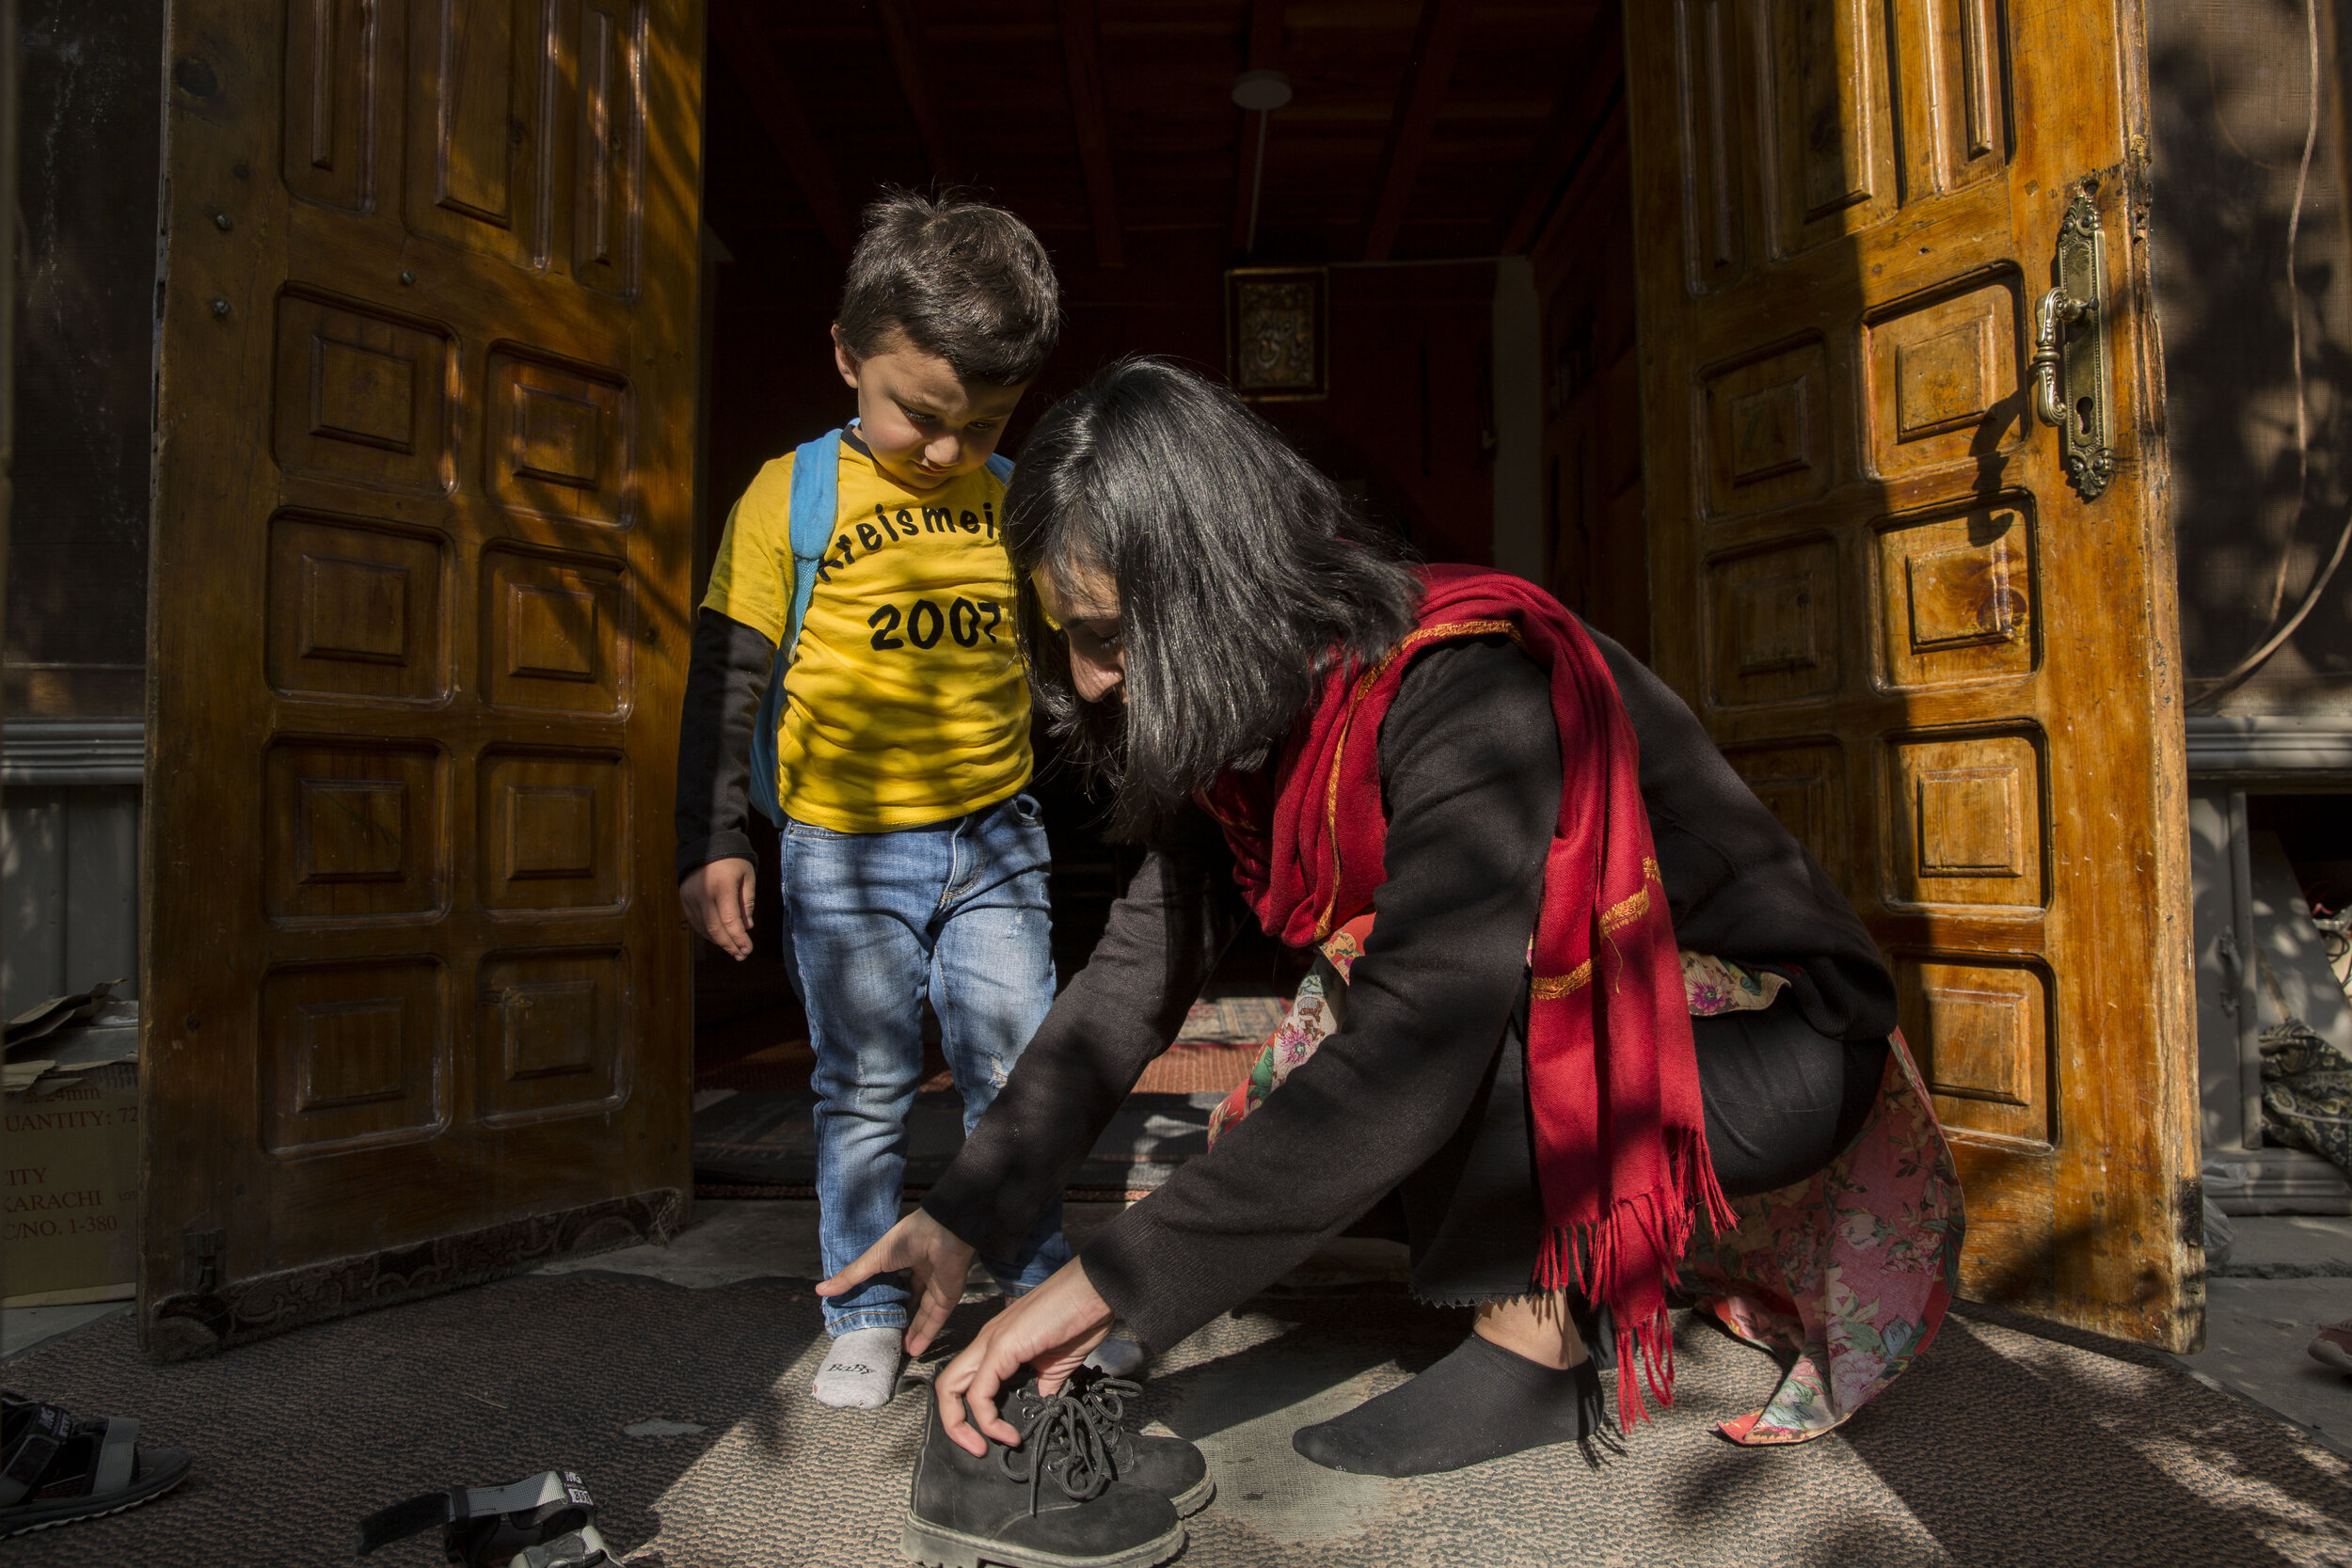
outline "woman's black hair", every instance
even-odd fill
[[[1335,660],[1374,661],[1410,630],[1421,590],[1396,545],[1371,531],[1332,483],[1232,392],[1163,359],[1134,356],[1113,364],[1044,414],[1025,444],[1005,503],[1005,534],[1018,573],[1045,572],[1063,599],[1092,577],[1107,578],[1120,593],[1125,702],[1084,703],[1074,691],[1066,642],[1037,616],[1033,594],[1024,593],[1024,635],[1037,695],[1073,762],[1112,787],[1111,834],[1138,839],[1224,769],[1260,767],[1311,702]]]

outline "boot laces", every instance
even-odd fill
[[[1029,1404],[1019,1444],[999,1455],[1000,1465],[1009,1479],[1028,1484],[1030,1514],[1038,1513],[1041,1483],[1049,1475],[1072,1501],[1088,1502],[1100,1496],[1117,1477],[1114,1458],[1126,1395],[1140,1394],[1140,1386],[1122,1379],[1073,1377],[1058,1395],[1044,1397],[1032,1387],[1024,1393]]]
[[[1123,1433],[1127,1398],[1140,1398],[1142,1387],[1138,1382],[1114,1376],[1083,1365],[1072,1374],[1069,1388],[1094,1411],[1099,1420],[1112,1429],[1114,1445],[1120,1433]]]

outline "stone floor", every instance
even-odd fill
[[[92,1323],[129,1312],[132,1305],[128,1300],[82,1305],[5,1309],[0,1312],[0,1358],[9,1357],[47,1340]]]
[[[2352,1377],[2330,1370],[2309,1358],[2305,1348],[2318,1326],[2352,1318],[2352,1216],[2241,1216],[2233,1223],[2236,1238],[2227,1264],[2207,1281],[2206,1341],[2202,1352],[2178,1358],[2195,1376],[2273,1411],[2343,1454],[2352,1455]]]

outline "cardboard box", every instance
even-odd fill
[[[0,1095],[0,1307],[16,1307],[127,1299],[135,1294],[138,1145],[135,1013],[128,1023],[64,1031],[37,1044],[40,1056],[57,1059],[27,1086]]]

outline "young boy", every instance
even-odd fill
[[[963,198],[889,192],[868,209],[833,330],[834,366],[856,395],[858,419],[839,436],[834,512],[796,641],[787,642],[797,580],[790,541],[795,456],[769,462],[730,513],[696,628],[681,734],[676,818],[680,894],[691,927],[739,959],[750,953],[756,879],[745,826],[747,786],[781,827],[783,925],[815,1052],[817,1186],[824,1271],[837,1273],[882,1237],[899,1216],[906,1124],[921,1069],[921,1006],[929,996],[971,1131],[1048,1010],[1055,991],[1047,895],[1048,846],[1028,782],[1030,699],[1015,637],[1016,585],[997,529],[1006,484],[989,464],[1005,425],[1058,337],[1057,280],[1035,234],[1008,212]],[[822,1307],[833,1345],[812,1390],[827,1405],[878,1408],[895,1392],[909,1310],[902,1282],[887,1275]],[[1012,1258],[982,1259],[1009,1292],[1035,1287],[1070,1258],[1057,1205]],[[773,670],[783,688],[760,721]]]

